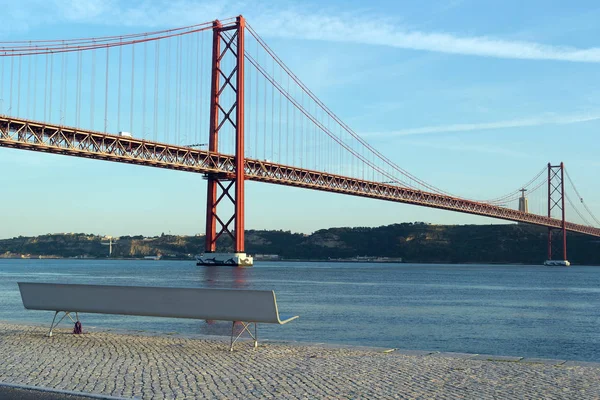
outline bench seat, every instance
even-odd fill
[[[232,321],[232,337],[230,350],[243,331],[247,332],[253,337],[255,347],[257,346],[256,323],[265,323],[284,324],[298,318],[297,316],[282,319],[279,314],[274,291],[262,290],[155,287],[41,283],[19,282],[19,288],[25,309],[54,311],[55,315],[48,335],[52,336],[52,329],[67,316],[72,319],[70,313],[75,313],[78,321],[78,313],[89,313],[112,314]],[[244,328],[234,341],[234,327],[236,322],[240,322]],[[58,323],[54,324],[56,317],[61,311],[65,314]],[[248,328],[249,323],[254,323],[255,335]]]

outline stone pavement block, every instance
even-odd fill
[[[518,362],[525,363],[541,364],[548,365],[559,365],[563,364],[567,361],[565,360],[550,359],[536,358],[525,358],[521,360]]]
[[[434,358],[441,357],[451,358],[470,359],[475,357],[479,355],[477,354],[469,353],[449,352],[441,352],[439,353],[435,353],[430,355],[430,357],[436,357]]]
[[[432,355],[438,353],[437,351],[415,350],[401,349],[396,349],[394,353],[396,354],[414,356],[427,356]]]
[[[471,358],[471,359],[476,360],[480,360],[502,362],[517,362],[523,359],[523,357],[508,356],[488,355],[483,354],[479,354]]]
[[[574,366],[585,367],[600,368],[600,363],[594,362],[574,361],[568,361],[561,365],[566,366]]]

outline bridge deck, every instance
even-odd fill
[[[134,164],[206,174],[218,174],[222,176],[233,176],[235,169],[235,156],[217,153],[185,147],[127,137],[117,136],[95,131],[49,124],[5,116],[0,116],[0,146],[12,148]],[[287,165],[247,158],[244,163],[246,179],[255,181],[351,195],[422,206],[519,222],[523,222],[546,227],[562,228],[562,220],[524,212],[494,205],[390,184],[375,182],[344,176],[320,172]],[[566,222],[566,230],[600,237],[600,228]]]

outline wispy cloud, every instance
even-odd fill
[[[271,35],[317,40],[326,40],[340,42],[349,42],[444,53],[514,59],[549,60],[600,63],[600,48],[596,47],[584,49],[567,46],[548,45],[534,42],[510,40],[485,36],[464,36],[443,32],[424,32],[416,30],[404,30],[380,18],[360,18],[318,15],[309,15],[295,12],[283,11],[270,16],[269,23],[261,27],[261,31]]]
[[[144,27],[175,27],[206,22],[216,19],[230,17],[240,14],[241,10],[249,8],[240,1],[234,0],[217,0],[211,1],[189,0],[140,0],[136,1],[124,0],[54,0],[55,5],[62,17],[74,22],[80,22],[107,25],[119,25],[131,27],[137,26]]]
[[[64,17],[69,20],[73,20],[77,21],[82,20],[92,20],[103,16],[109,13],[118,6],[118,2],[115,0],[105,0],[101,1],[93,0],[54,0],[55,6],[61,10]]]
[[[431,148],[440,150],[460,152],[469,152],[499,155],[517,158],[531,158],[531,154],[517,151],[496,146],[479,145],[471,144],[466,144],[444,143],[428,141],[411,141],[409,142],[403,142],[403,145],[408,145]]]
[[[600,47],[582,48],[505,39],[482,35],[468,36],[447,32],[429,32],[402,28],[385,16],[375,14],[367,15],[363,12],[344,12],[334,9],[309,9],[303,6],[262,5],[251,4],[237,0],[217,0],[211,1],[189,0],[141,0],[134,2],[119,0],[56,0],[52,1],[30,0],[30,4],[38,4],[43,15],[42,22],[65,20],[84,23],[148,27],[181,26],[244,13],[260,34],[266,36],[375,45],[406,49],[452,54],[513,59],[566,61],[575,62],[600,63]],[[16,11],[24,9],[22,1],[9,5],[11,17],[21,15]],[[28,11],[23,23],[34,23]],[[17,19],[14,25],[18,27],[21,17]]]
[[[546,125],[559,125],[579,123],[600,120],[600,113],[594,114],[558,115],[549,115],[518,119],[480,123],[469,123],[429,126],[392,131],[384,132],[376,132],[362,133],[361,136],[365,137],[391,137],[415,135],[462,132],[478,131],[513,128],[530,127]]]

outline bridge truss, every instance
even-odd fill
[[[236,179],[236,156],[223,154],[181,146],[172,145],[74,128],[47,124],[0,115],[0,146],[5,147],[51,153],[191,172],[210,175],[215,174],[225,179]],[[244,174],[246,180],[283,185],[403,203],[538,225],[562,230],[563,220],[529,213],[481,202],[477,202],[430,192],[420,191],[392,184],[380,183],[310,170],[249,158],[244,158]],[[600,228],[565,222],[565,230],[600,237]]]

